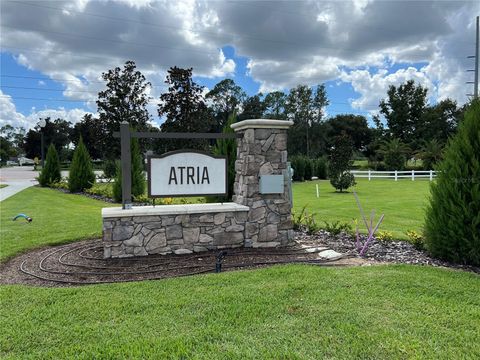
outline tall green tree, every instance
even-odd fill
[[[76,123],[73,128],[71,135],[71,140],[77,147],[81,138],[90,155],[94,159],[101,159],[105,158],[103,141],[106,132],[105,123],[96,118],[91,114],[85,114],[80,122]]]
[[[364,116],[349,114],[341,114],[331,118],[326,121],[327,138],[332,142],[333,142],[335,138],[345,132],[352,140],[356,151],[365,151],[367,145],[372,141],[372,131],[368,126],[367,120]],[[333,143],[329,144],[333,146]]]
[[[444,159],[437,168],[438,172],[436,181],[431,183],[430,190],[430,202],[427,207],[424,226],[427,249],[433,256],[458,263],[480,266],[480,101],[473,102],[466,114],[464,120],[460,125],[457,133],[448,144],[445,153]]]
[[[61,180],[60,163],[59,159],[58,154],[54,145],[55,144],[50,144],[47,153],[45,161],[45,166],[41,171],[38,178],[39,184],[43,187],[49,186],[50,184],[58,182]]]
[[[233,187],[235,179],[235,165],[237,150],[237,143],[235,139],[217,139],[215,145],[213,149],[213,154],[220,156],[226,156],[227,160],[227,177],[228,183],[227,196],[216,199],[216,201],[220,201],[223,202],[227,201],[231,201],[233,195]],[[232,124],[236,122],[236,116],[235,112],[230,115],[228,120],[221,133],[229,134],[233,134],[235,132],[231,127]]]
[[[411,149],[398,138],[394,138],[384,142],[380,147],[379,152],[383,157],[384,162],[387,170],[404,170],[406,163],[408,154],[410,153]]]
[[[27,157],[32,159],[36,157],[40,158],[41,154],[41,132],[44,136],[44,144],[52,144],[54,145],[59,156],[60,161],[64,161],[69,160],[69,155],[68,146],[71,142],[72,126],[71,122],[58,118],[52,121],[50,117],[44,118],[46,125],[41,129],[37,124],[33,129],[29,130],[25,136],[23,146]]]
[[[225,125],[229,117],[234,111],[238,113],[241,107],[247,96],[244,90],[231,79],[224,79],[215,85],[213,89],[206,94],[206,99],[212,103],[212,108],[214,112],[217,123],[218,130],[222,129]]]
[[[106,81],[106,89],[99,92],[97,103],[99,118],[105,128],[105,132],[97,135],[102,137],[103,149],[103,154],[109,158],[118,158],[120,155],[120,143],[119,139],[113,137],[113,132],[119,131],[121,122],[126,121],[134,128],[138,131],[146,131],[148,128],[148,122],[150,118],[146,107],[150,99],[147,92],[151,85],[142,73],[136,69],[136,65],[134,61],[127,61],[122,69],[117,67],[102,74],[102,78]]]
[[[80,138],[78,144],[74,152],[72,162],[70,167],[69,172],[68,184],[70,192],[80,192],[84,190],[92,187],[95,182],[95,176],[90,156],[86,147],[83,142],[82,136]]]
[[[194,82],[192,78],[192,68],[184,69],[176,67],[172,67],[168,71],[166,82],[169,86],[167,91],[160,96],[160,102],[158,106],[158,115],[166,118],[161,127],[162,132],[210,132],[213,126],[213,117],[206,105],[202,94],[203,87]],[[207,141],[191,140],[171,140],[161,145],[169,150],[181,148],[191,148],[204,149],[209,145]]]
[[[266,104],[262,99],[263,95],[264,94],[260,93],[246,98],[243,104],[243,110],[238,117],[240,121],[247,119],[256,119],[263,118],[266,108]]]
[[[415,84],[414,80],[410,80],[405,83],[397,87],[393,85],[390,86],[387,93],[387,99],[380,102],[380,111],[385,117],[389,133],[392,138],[397,138],[407,144],[414,145],[420,135],[418,130],[422,122],[422,118],[427,102],[426,103],[427,89],[419,85]]]
[[[421,122],[418,127],[418,137],[420,140],[420,144],[426,141],[436,140],[440,143],[446,144],[448,138],[452,136],[455,132],[463,112],[457,106],[456,102],[450,99],[445,99],[435,105],[426,107],[422,115]]]
[[[424,170],[432,170],[437,163],[442,159],[444,146],[436,139],[425,141],[421,149],[416,155],[422,160]]]
[[[323,108],[328,105],[328,100],[326,96],[324,85],[318,85],[314,92],[311,87],[304,85],[299,85],[291,90],[285,102],[285,111],[288,119],[293,121],[294,125],[289,129],[288,149],[290,154],[302,154],[308,157],[314,156],[315,157],[319,155],[316,151],[312,151],[312,127],[317,128],[317,136],[322,132],[318,130],[320,127],[315,125],[321,124],[323,113]],[[316,143],[319,139],[315,138]]]
[[[352,165],[353,143],[349,136],[345,133],[340,134],[342,135],[336,137],[329,157],[328,172],[331,185],[337,190],[341,192],[356,184],[353,174],[351,174],[350,169]]]
[[[279,91],[275,91],[266,95],[264,100],[265,110],[265,118],[270,119],[274,119],[281,120],[286,119],[285,104],[287,99],[287,95],[283,92]]]

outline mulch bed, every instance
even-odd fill
[[[445,267],[465,270],[477,273],[480,273],[480,267],[456,264],[430,257],[426,251],[416,249],[411,243],[404,241],[380,241],[373,239],[362,259],[385,263],[397,263],[421,265],[428,265],[436,267]],[[297,232],[297,241],[307,245],[316,244],[327,246],[336,251],[350,256],[359,257],[358,253],[355,247],[355,239],[351,235],[344,233],[334,236],[325,231],[321,230],[316,235],[308,235],[304,232]],[[360,235],[362,244],[366,241],[366,236]]]
[[[184,255],[153,255],[146,257],[135,257],[120,259],[103,259],[103,248],[101,240],[87,240],[59,246],[37,249],[18,256],[0,265],[0,284],[22,284],[35,286],[56,287],[147,280],[153,280],[215,272],[216,262],[219,251],[214,251]],[[323,230],[314,235],[298,232],[295,245],[286,248],[272,249],[258,249],[246,248],[228,249],[222,263],[222,271],[227,271],[270,266],[276,264],[301,263],[323,266],[339,266],[366,265],[386,263],[402,263],[448,267],[480,273],[480,268],[458,265],[430,258],[425,252],[417,250],[409,243],[400,241],[378,242],[374,240],[364,257],[359,257],[355,249],[354,241],[351,236],[344,234],[333,236]],[[332,249],[343,254],[343,258],[333,261],[320,259],[318,253],[326,249]]]

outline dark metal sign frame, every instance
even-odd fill
[[[122,208],[127,209],[131,208],[132,199],[131,192],[131,138],[147,138],[170,139],[229,139],[242,137],[242,134],[236,133],[194,133],[172,132],[168,133],[156,132],[136,132],[130,131],[129,122],[123,121],[120,125],[120,132],[114,132],[113,137],[120,138],[121,144],[121,157],[122,179]]]
[[[186,149],[184,150],[177,150],[168,152],[161,155],[152,155],[147,157],[148,191],[148,197],[154,198],[177,197],[185,197],[204,196],[208,196],[227,195],[228,189],[228,170],[227,166],[228,162],[226,156],[216,156],[203,151]],[[197,194],[187,194],[165,195],[151,195],[151,159],[155,159],[164,158],[177,154],[181,154],[182,153],[193,153],[205,155],[211,158],[216,159],[223,159],[225,163],[225,192],[221,193]]]

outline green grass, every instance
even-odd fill
[[[0,184],[0,189],[3,188],[7,187],[9,185],[7,184]]]
[[[251,271],[234,272],[138,283],[87,286],[78,288],[35,288],[23,286],[3,286],[1,296],[2,334],[0,338],[1,356],[6,359],[112,359],[116,358],[229,359],[403,359],[407,358],[440,359],[480,358],[480,282],[477,275],[427,267],[397,266],[340,269],[290,265]]]
[[[426,205],[429,192],[429,180],[410,181],[405,179],[400,181],[376,179],[369,182],[368,179],[357,179],[357,185],[349,189],[349,193],[337,193],[327,180],[298,183],[293,183],[294,212],[298,213],[306,205],[306,209],[310,214],[315,213],[315,218],[322,226],[324,221],[332,222],[339,220],[353,225],[352,219],[359,219],[361,228],[365,230],[352,190],[356,191],[368,219],[371,211],[375,208],[377,220],[383,212],[385,217],[380,229],[392,232],[394,238],[403,239],[407,238],[405,234],[406,230],[415,230],[420,233],[424,219],[424,209]],[[320,187],[320,197],[316,199],[316,183]]]
[[[20,252],[43,245],[53,245],[83,239],[101,236],[102,228],[101,208],[111,206],[119,206],[95,200],[83,196],[66,194],[47,188],[31,187],[1,202],[0,217],[0,261]],[[28,224],[24,219],[12,220],[18,213],[24,213],[34,220]]]

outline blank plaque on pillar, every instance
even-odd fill
[[[262,194],[284,194],[284,175],[260,175],[259,188],[259,192]]]

